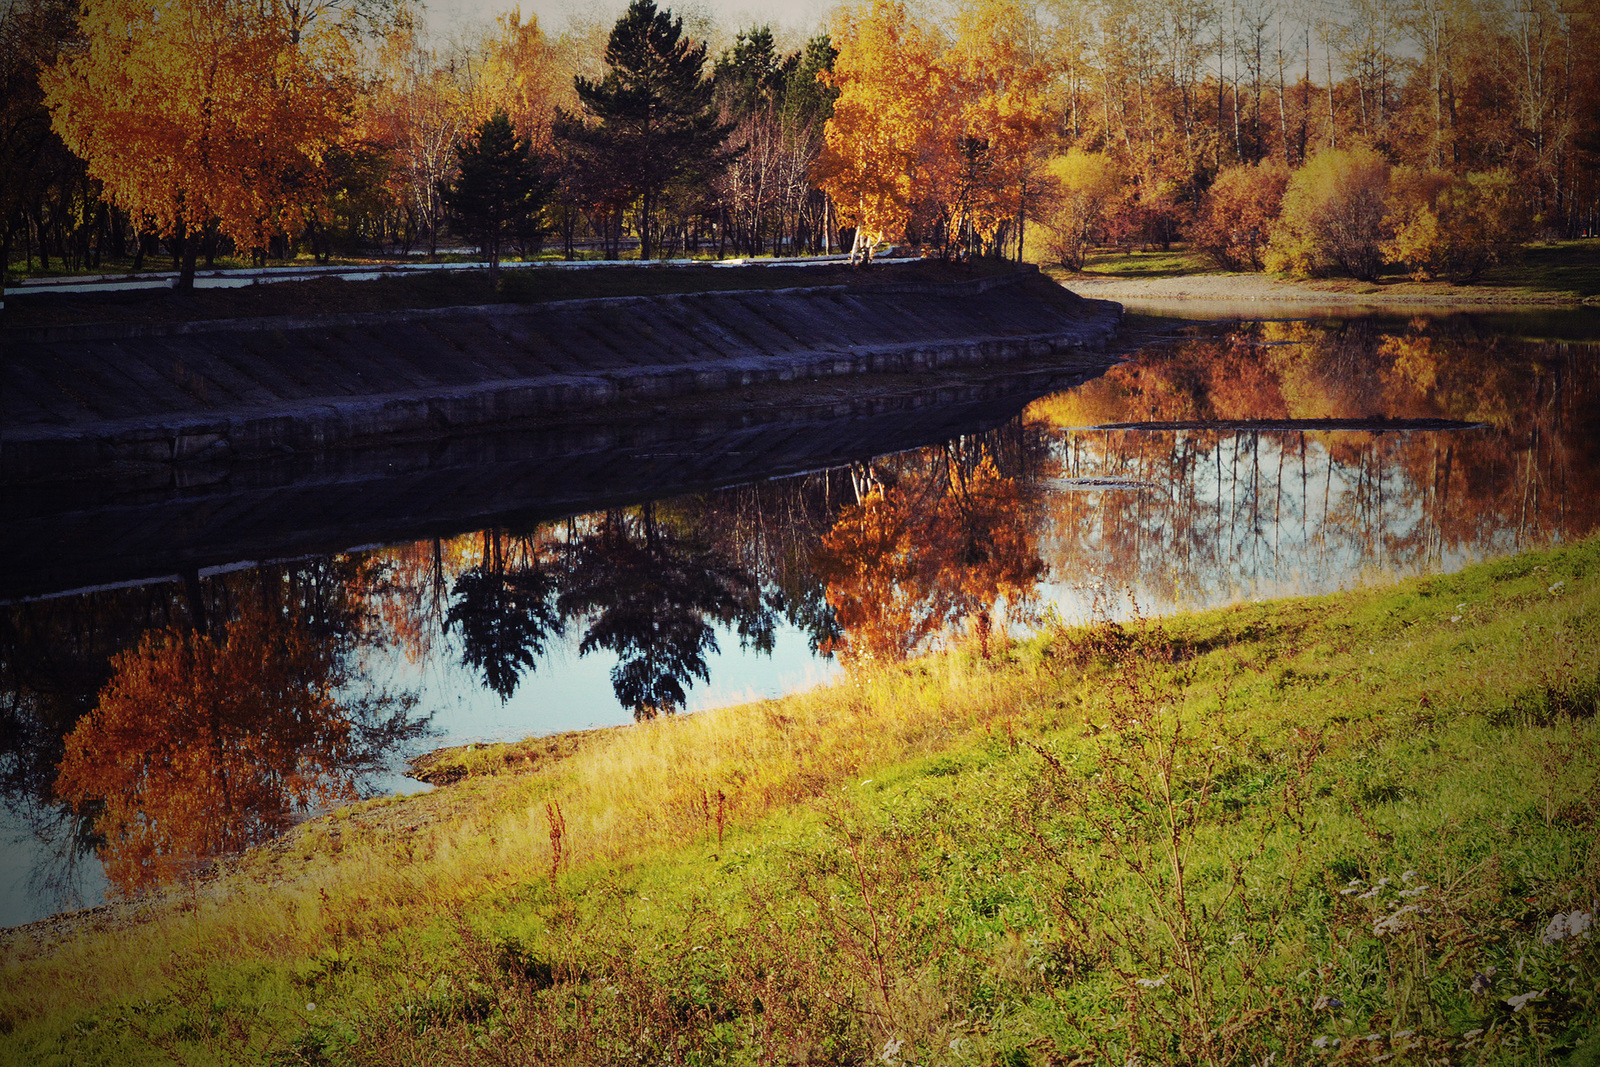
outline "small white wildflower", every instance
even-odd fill
[[[1485,1032],[1483,1028],[1478,1028],[1470,1030],[1463,1034],[1463,1039],[1467,1041],[1471,1041],[1475,1040]]]
[[[1373,932],[1377,936],[1406,929],[1408,925],[1406,918],[1407,915],[1418,910],[1415,905],[1407,905],[1380,920],[1373,925]]]
[[[1458,614],[1450,617],[1450,623],[1459,623],[1462,619],[1464,617]]]
[[[1396,1032],[1391,1036],[1395,1039],[1401,1039],[1408,1038],[1414,1035],[1415,1031],[1409,1029]]]
[[[1519,1012],[1531,1001],[1543,995],[1546,990],[1540,989],[1504,999],[1504,1003],[1511,1007],[1514,1012]]]
[[[1378,1042],[1383,1040],[1383,1035],[1376,1033],[1370,1033],[1362,1038],[1370,1043]]]
[[[1417,876],[1417,872],[1414,870],[1407,870],[1402,873],[1401,877],[1403,882],[1410,884]]]
[[[1375,1056],[1369,1061],[1373,1063],[1381,1063],[1394,1057],[1394,1052],[1386,1052]]]
[[[1230,946],[1236,945],[1245,940],[1246,936],[1243,932],[1236,933],[1229,939],[1228,944]]]
[[[1312,1011],[1336,1010],[1343,1007],[1344,1003],[1339,998],[1326,995],[1321,995],[1316,998],[1312,1005]]]
[[[1553,944],[1571,937],[1587,937],[1593,920],[1593,914],[1577,910],[1565,913],[1558,913],[1552,918],[1541,936],[1542,944]]]
[[[1464,602],[1456,604],[1456,609],[1459,611],[1464,610],[1468,605]]]
[[[1379,887],[1373,887],[1373,888],[1364,893],[1360,894],[1357,899],[1363,900],[1372,899],[1378,896],[1380,892]]]
[[[316,1007],[315,1002],[308,1002],[306,1005],[306,1009],[308,1012],[315,1011]]]
[[[1156,989],[1164,986],[1168,976],[1164,974],[1156,978],[1142,978],[1136,979],[1136,984],[1143,988],[1150,989]]]
[[[1547,591],[1553,594],[1557,593],[1565,584],[1564,580],[1559,580],[1551,585]]]
[[[1426,892],[1431,888],[1427,885],[1420,885],[1413,888],[1400,891],[1399,896],[1408,898],[1418,896]]]
[[[895,1064],[900,1062],[900,1052],[904,1044],[903,1039],[891,1038],[886,1043],[879,1057],[880,1061],[889,1064]]]
[[[1338,1037],[1321,1036],[1313,1040],[1312,1044],[1314,1048],[1321,1050],[1332,1048],[1337,1048],[1342,1043]]]
[[[1382,877],[1377,884],[1377,886],[1382,887],[1388,886],[1392,883],[1392,879],[1388,877]]]

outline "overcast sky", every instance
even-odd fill
[[[658,4],[684,16],[687,25],[710,22],[725,33],[756,25],[769,24],[785,38],[799,39],[823,27],[837,0],[657,0]],[[508,0],[425,0],[429,26],[446,36],[479,22],[486,22],[517,5],[525,18],[530,14],[537,16],[540,24],[548,32],[557,34],[573,15],[584,23],[599,18],[609,25],[626,9],[628,0],[602,0],[585,3],[578,0]]]

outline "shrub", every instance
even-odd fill
[[[1051,161],[1047,171],[1055,188],[1043,220],[1049,232],[1045,245],[1051,258],[1074,270],[1081,269],[1089,251],[1103,240],[1110,212],[1122,193],[1122,175],[1114,162],[1107,155],[1074,149]]]
[[[1300,275],[1323,276],[1337,268],[1360,280],[1375,280],[1383,261],[1382,248],[1385,233],[1386,197],[1390,174],[1388,163],[1372,149],[1358,148],[1349,150],[1326,150],[1315,156],[1288,180],[1277,225],[1273,229],[1266,265],[1275,270],[1287,270]]]
[[[1228,167],[1219,172],[1205,199],[1191,234],[1194,245],[1224,268],[1232,270],[1260,270],[1264,267],[1269,235],[1280,210],[1290,173],[1286,165],[1276,160],[1264,160],[1254,165],[1240,164]]]
[[[1513,175],[1506,169],[1456,176],[1442,171],[1401,168],[1395,172],[1392,186],[1390,226],[1394,236],[1383,245],[1385,260],[1410,266],[1413,277],[1423,280],[1444,276],[1455,282],[1474,282],[1487,267],[1513,259],[1530,234],[1532,224],[1524,198],[1518,195]]]

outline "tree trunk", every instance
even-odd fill
[[[179,275],[175,288],[182,291],[193,291],[196,260],[200,242],[188,232],[184,223],[180,221],[177,237],[175,241],[175,252],[180,261]]]

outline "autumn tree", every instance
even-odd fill
[[[102,184],[111,200],[183,248],[180,287],[192,287],[199,237],[213,226],[247,250],[263,247],[271,234],[287,231],[300,207],[315,196],[323,180],[321,161],[326,148],[340,139],[354,88],[346,74],[352,64],[348,28],[332,17],[307,24],[302,6],[285,0],[86,0],[78,16],[83,45],[68,52],[41,79],[57,132]]]
[[[584,112],[594,123],[569,118],[559,124],[563,136],[603,159],[603,166],[630,197],[639,201],[640,257],[648,260],[655,254],[655,215],[664,190],[674,182],[689,178],[707,180],[726,159],[721,148],[730,130],[713,111],[713,84],[702,75],[707,49],[684,35],[682,21],[650,0],[634,0],[610,32],[605,55],[607,71],[598,81],[578,76],[573,83]]]
[[[1319,153],[1292,175],[1284,194],[1281,213],[1272,235],[1268,267],[1316,277],[1337,268],[1360,280],[1375,280],[1381,267],[1390,169],[1388,163],[1372,149],[1358,148],[1347,150],[1327,150]]]
[[[1090,251],[1104,239],[1112,212],[1123,190],[1121,173],[1114,161],[1104,153],[1089,153],[1076,148],[1050,161],[1045,174],[1053,181],[1051,198],[1043,210],[1046,251],[1052,259],[1073,270],[1081,270]]]
[[[866,0],[840,8],[829,34],[839,53],[824,81],[839,92],[825,130],[825,143],[812,171],[813,181],[834,201],[842,224],[855,228],[852,262],[868,258],[877,242],[903,231],[918,184],[926,176],[925,161],[935,141],[934,129],[940,118],[945,80],[937,62],[941,47],[933,28],[914,18],[905,4],[892,0]]]
[[[1015,240],[1019,260],[1023,251],[1025,219],[1037,205],[1044,145],[1053,125],[1045,95],[1050,75],[1036,42],[1039,32],[1029,7],[1018,0],[968,0],[957,13],[953,45],[942,61],[953,87],[952,100],[960,110],[952,117],[958,125],[960,175],[952,213],[955,238],[970,253],[1001,252]]]
[[[1529,207],[1517,187],[1517,179],[1506,169],[1458,176],[1441,171],[1400,168],[1394,173],[1391,220],[1393,235],[1382,248],[1386,261],[1410,265],[1414,276],[1421,279],[1443,276],[1457,283],[1476,281],[1487,267],[1513,259],[1531,234]]]
[[[1219,265],[1230,270],[1263,270],[1269,238],[1280,209],[1290,172],[1288,168],[1275,159],[1267,159],[1255,164],[1238,164],[1222,169],[1207,193],[1190,236],[1195,247],[1209,256]]]

